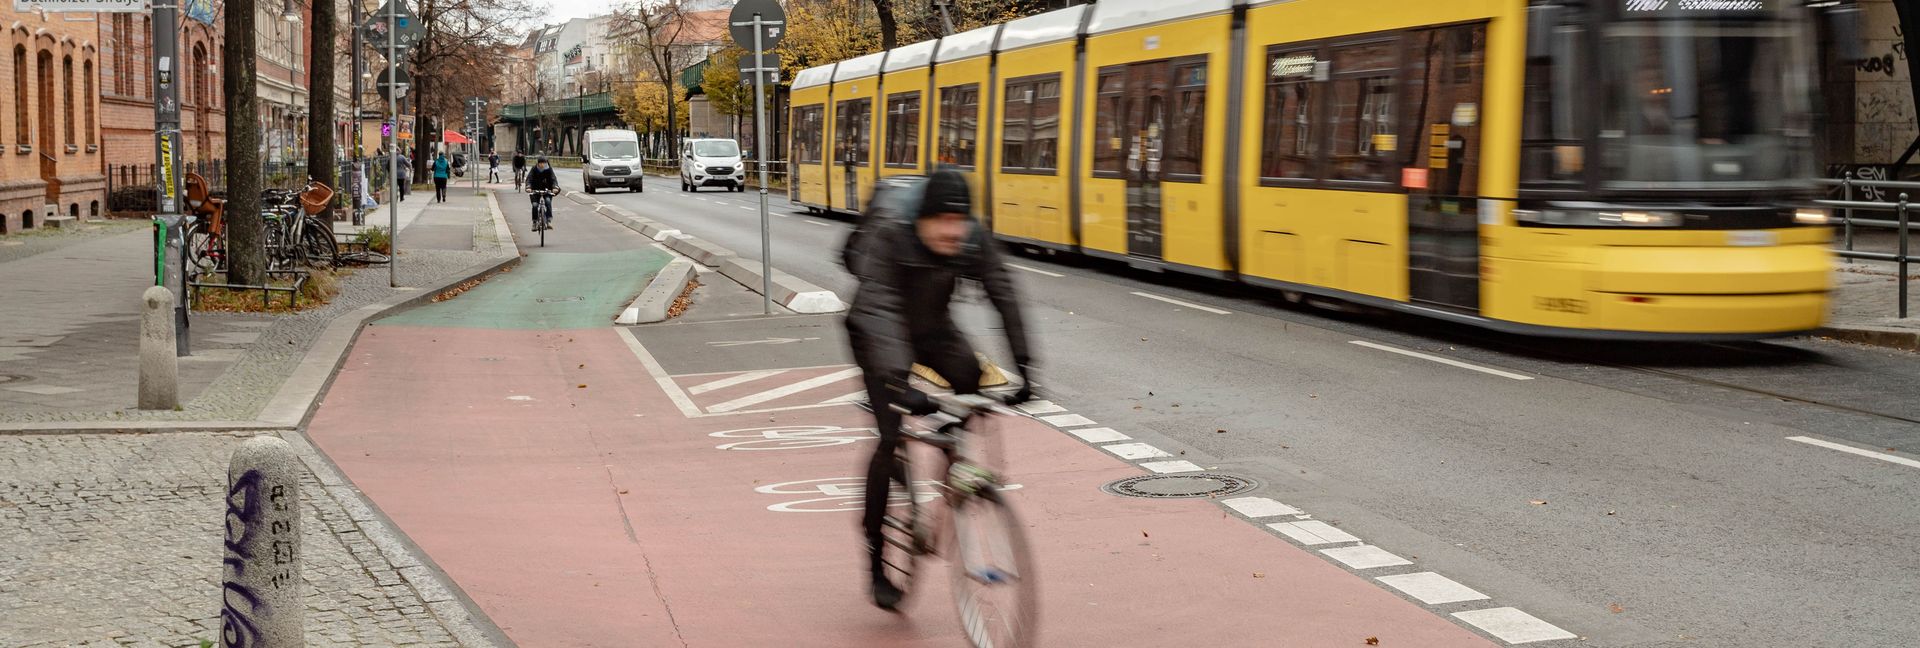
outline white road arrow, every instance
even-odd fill
[[[759,340],[735,341],[724,341],[708,342],[709,346],[722,347],[730,347],[750,345],[775,345],[796,343],[806,341],[820,340],[816,337],[808,337],[806,338],[770,338]]]

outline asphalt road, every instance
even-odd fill
[[[1266,494],[1572,631],[1601,646],[1801,646],[1902,645],[1920,634],[1920,490],[1920,356],[1811,339],[1723,345],[1620,345],[1504,336],[1415,318],[1288,306],[1274,293],[1066,258],[1029,255],[1013,259],[1040,350],[1044,393],[1074,410],[1200,464],[1259,479]],[[755,193],[681,193],[673,181],[652,178],[645,193],[600,197],[757,259],[760,233]],[[845,295],[853,285],[833,259],[848,227],[843,217],[806,216],[776,194],[771,198],[774,265]],[[975,306],[963,313],[975,333],[991,334],[994,319]],[[578,187],[577,173],[562,170],[562,186]]]

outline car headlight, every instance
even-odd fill
[[[1676,227],[1682,224],[1683,218],[1681,214],[1672,212],[1639,210],[1601,211],[1554,209],[1540,210],[1516,210],[1512,212],[1516,220],[1547,225],[1586,227]]]
[[[1800,208],[1795,211],[1794,219],[1797,224],[1810,225],[1824,225],[1830,223],[1831,219],[1831,213],[1828,209],[1806,208]]]

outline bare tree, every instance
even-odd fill
[[[426,34],[411,54],[414,82],[410,92],[414,101],[415,133],[415,177],[425,177],[429,142],[439,134],[429,128],[446,122],[438,116],[463,114],[465,97],[474,93],[462,93],[461,89],[499,87],[498,78],[510,61],[516,27],[537,16],[528,0],[420,0],[418,12]]]
[[[617,9],[610,22],[609,35],[615,42],[626,42],[643,55],[645,62],[652,67],[653,79],[661,85],[665,95],[666,123],[671,126],[680,123],[678,116],[680,97],[677,88],[677,74],[693,57],[686,46],[692,24],[678,0],[636,0]],[[669,155],[677,159],[679,142],[671,132],[667,139]]]
[[[344,195],[336,176],[335,139],[335,70],[338,41],[336,34],[338,16],[336,0],[312,0],[312,52],[309,71],[310,76],[308,134],[308,171],[311,176],[335,190],[338,195]]]
[[[241,285],[263,285],[267,277],[263,221],[260,216],[261,167],[260,158],[261,135],[256,104],[256,77],[255,0],[228,0],[224,8],[223,27],[228,39],[222,50],[222,85],[226,124],[227,160],[226,248],[228,252],[228,282]]]

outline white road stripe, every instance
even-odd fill
[[[1061,415],[1043,416],[1038,418],[1043,421],[1053,426],[1062,428],[1095,425],[1094,421],[1082,415],[1076,414],[1059,414]]]
[[[1920,468],[1920,461],[1873,451],[1866,450],[1845,445],[1802,436],[1793,436],[1786,439],[1794,441],[1856,455],[1880,460],[1909,467]]]
[[[1166,474],[1168,473],[1199,472],[1203,469],[1194,463],[1184,460],[1172,460],[1170,461],[1148,462],[1138,464],[1142,467],[1156,473]]]
[[[823,401],[822,404],[833,403],[851,403],[864,402],[868,396],[868,391],[862,390]]]
[[[813,225],[825,227],[831,227],[833,226],[826,223],[822,223],[817,221],[808,220],[803,222]]]
[[[850,368],[844,370],[750,395],[709,407],[707,411],[715,413],[729,412],[760,403],[765,402],[859,376],[861,371],[857,368]]]
[[[1204,306],[1172,298],[1149,293],[1136,291],[1130,294],[1156,300],[1188,308],[1221,315],[1231,314],[1230,311]]]
[[[1012,268],[1028,272],[1056,278],[1064,277],[1063,274],[1042,270],[1035,268],[1013,263],[1006,263],[1005,265]]]
[[[1171,457],[1172,455],[1151,445],[1144,443],[1125,443],[1102,446],[1103,449],[1125,459],[1132,460]]]
[[[1360,545],[1357,546],[1322,550],[1322,553],[1337,560],[1353,569],[1366,569],[1413,564],[1409,561],[1373,545]]]
[[[1274,523],[1267,526],[1305,545],[1315,545],[1348,542],[1359,542],[1359,538],[1321,521],[1309,520],[1296,522]]]
[[[1086,442],[1093,443],[1106,443],[1131,440],[1131,437],[1110,428],[1102,427],[1098,428],[1087,428],[1071,430],[1070,433]]]
[[[1284,515],[1301,515],[1303,511],[1272,499],[1263,497],[1240,497],[1221,501],[1222,503],[1243,515],[1252,518],[1270,517]]]
[[[685,416],[690,417],[700,416],[701,412],[691,399],[664,370],[654,358],[637,339],[628,327],[616,327],[624,342],[654,377],[656,381]]]
[[[696,395],[784,373],[784,370],[768,370],[751,372],[709,382],[694,386],[688,389],[688,393]]]
[[[1452,615],[1509,643],[1517,644],[1541,641],[1578,638],[1573,634],[1512,607],[1503,607],[1455,613]]]
[[[1050,401],[1044,400],[1033,400],[1018,406],[1018,408],[1030,415],[1038,415],[1059,413],[1067,411],[1067,409]]]
[[[1517,380],[1532,380],[1533,377],[1477,365],[1447,358],[1365,341],[1353,340],[1351,344],[1431,361],[1456,367]]]
[[[740,209],[750,211],[754,211],[755,209],[754,207],[746,206],[739,206]]]
[[[1488,596],[1434,572],[1421,572],[1408,574],[1379,577],[1378,580],[1428,605],[1437,605],[1477,600],[1487,600]]]

